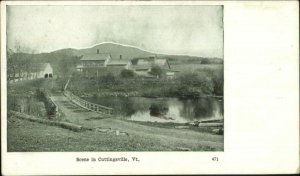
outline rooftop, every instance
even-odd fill
[[[147,65],[136,65],[133,67],[136,71],[143,70],[148,70],[152,67],[151,66]]]
[[[89,60],[93,61],[94,60],[106,60],[111,58],[110,54],[104,53],[100,53],[98,54],[88,54],[83,56],[81,60],[81,61],[85,61]]]
[[[124,65],[124,66],[128,64],[129,61],[125,60],[110,60],[107,64],[107,66],[120,66]]]
[[[139,59],[136,65],[137,67],[140,66],[146,66],[150,67],[154,65],[160,66],[161,67],[165,65],[167,65],[170,70],[171,68],[167,60],[168,59],[161,58],[157,59],[159,58],[155,59]]]

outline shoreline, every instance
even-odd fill
[[[102,97],[135,97],[152,98],[171,98],[188,99],[206,98],[218,98],[223,99],[224,97],[225,96],[214,95],[210,95],[192,96],[163,96],[151,95],[153,96],[147,95],[142,95],[141,93],[135,92],[123,93],[125,92],[111,92],[93,93],[88,93],[78,94],[75,92],[70,91],[73,93],[73,94],[82,98]]]

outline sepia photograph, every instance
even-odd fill
[[[177,0],[173,1],[125,1],[1,1],[0,21],[1,25],[1,171],[2,175],[130,175],[259,174],[288,174],[299,173],[299,5],[299,1],[200,1],[196,0],[186,1]]]
[[[96,151],[224,151],[224,103],[223,90],[224,84],[223,5],[173,6],[169,5],[151,6],[54,6],[8,5],[6,14],[7,24],[7,152]]]

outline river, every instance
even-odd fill
[[[101,105],[107,106],[113,108],[115,113],[120,117],[124,118],[128,120],[140,121],[163,122],[172,122],[181,123],[188,122],[205,119],[222,119],[224,110],[223,109],[223,99],[217,98],[207,98],[189,99],[167,98],[156,98],[134,97],[92,97],[88,98],[83,98],[89,101]]]

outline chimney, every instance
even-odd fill
[[[97,54],[99,54],[99,49],[97,49]]]
[[[120,61],[122,59],[122,55],[120,55]]]

